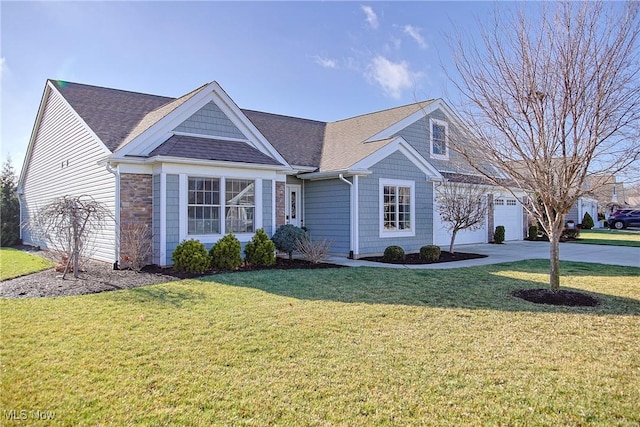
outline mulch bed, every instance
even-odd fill
[[[176,271],[172,268],[161,268],[157,266],[146,267],[140,272],[129,270],[114,270],[111,264],[90,260],[83,265],[83,269],[76,280],[70,272],[65,280],[61,279],[62,274],[53,268],[36,273],[0,282],[0,297],[11,298],[44,297],[56,297],[91,294],[116,290],[129,289],[187,278],[194,278],[226,272],[208,271],[201,274],[194,274]],[[327,263],[313,264],[307,261],[298,259],[292,260],[277,258],[276,265],[262,269],[300,269],[337,268],[342,266]],[[38,253],[38,249],[29,247],[15,248]],[[244,267],[235,271],[249,271],[258,269],[250,267]]]
[[[543,304],[569,306],[582,306],[591,307],[599,305],[599,300],[592,296],[583,293],[567,290],[563,290],[553,291],[547,288],[543,288],[541,289],[523,289],[512,292],[512,295],[530,302],[538,304]]]
[[[364,257],[359,259],[370,261],[393,264],[400,264],[404,265],[408,264],[413,265],[432,264],[437,263],[450,262],[474,259],[487,257],[487,255],[459,252],[451,253],[446,251],[442,251],[438,260],[432,261],[423,260],[418,253],[412,254],[407,254],[404,261],[385,261],[383,256],[371,257]]]

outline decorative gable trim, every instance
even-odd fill
[[[439,109],[443,111],[447,117],[453,121],[456,125],[462,129],[466,129],[462,121],[459,117],[446,103],[443,99],[439,98],[420,109],[414,113],[397,122],[367,139],[365,142],[371,142],[392,137],[402,130],[435,111]]]
[[[425,174],[428,180],[439,181],[443,179],[441,173],[422,156],[402,137],[396,137],[391,142],[375,152],[354,164],[350,169],[369,169],[395,152],[400,152]]]
[[[152,125],[114,153],[111,160],[118,160],[128,156],[146,156],[161,144],[175,134],[174,129],[210,102],[214,102],[229,119],[247,138],[243,141],[254,148],[273,158],[282,164],[289,166],[287,162],[242,112],[232,99],[224,91],[218,83],[214,81],[205,86],[189,99]],[[197,135],[202,138],[208,135]]]

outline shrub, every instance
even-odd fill
[[[595,226],[594,221],[590,214],[587,212],[585,212],[582,222],[582,228],[585,229],[591,229]]]
[[[264,230],[265,229],[258,229],[251,241],[246,244],[244,252],[245,252],[245,258],[248,263],[259,267],[268,266],[275,264],[275,245],[268,237]]]
[[[242,262],[241,253],[241,245],[239,241],[233,233],[229,233],[213,245],[209,253],[211,260],[211,265],[214,269],[221,270],[234,270],[241,266]]]
[[[428,261],[437,261],[440,257],[441,251],[439,246],[431,245],[427,245],[420,248],[420,259]]]
[[[404,261],[405,257],[405,253],[402,247],[398,246],[389,246],[385,249],[383,259],[387,262],[393,262]]]
[[[314,264],[317,264],[325,260],[329,253],[331,248],[332,242],[325,239],[319,240],[312,242],[308,236],[305,236],[298,240],[295,250],[303,255],[304,259]]]
[[[580,234],[580,228],[565,228],[562,232],[560,239],[561,241],[570,240],[574,240],[578,238]]]
[[[140,271],[144,267],[151,262],[151,258],[153,252],[151,231],[147,224],[141,223],[126,223],[121,225],[120,232],[120,255],[122,268],[130,268],[136,271]]]
[[[302,229],[291,224],[287,224],[278,228],[272,238],[276,248],[281,251],[286,252],[289,256],[290,261],[291,259],[299,240],[306,236],[306,232]]]
[[[530,225],[528,229],[528,240],[535,241],[533,240],[537,240],[538,236],[538,227],[535,225]]]
[[[494,243],[498,244],[502,244],[504,242],[505,238],[505,227],[500,225],[496,227],[494,234]]]
[[[201,273],[205,271],[210,267],[211,259],[204,245],[200,242],[194,239],[184,240],[177,246],[172,255],[172,259],[176,270],[194,273]]]

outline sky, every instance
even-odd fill
[[[477,2],[161,2],[2,2],[0,6],[1,162],[10,157],[17,172],[21,169],[47,78],[166,96],[178,97],[208,82],[217,81],[240,108],[326,121],[333,121],[431,98],[450,98],[452,87],[446,75],[453,67],[447,38],[463,27],[470,32],[493,9],[493,3]]]

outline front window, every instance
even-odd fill
[[[250,180],[234,179],[227,179],[225,186],[225,221],[226,233],[232,232],[237,233],[246,233],[254,231],[255,192],[255,186],[254,181]]]
[[[220,181],[216,178],[189,178],[188,185],[188,233],[197,235],[216,234],[220,233]]]
[[[448,158],[447,135],[447,123],[439,120],[431,119],[431,138],[430,143],[431,153],[432,157],[439,158]]]
[[[381,236],[390,237],[397,235],[405,235],[414,233],[414,183],[410,181],[388,180],[381,180]]]

